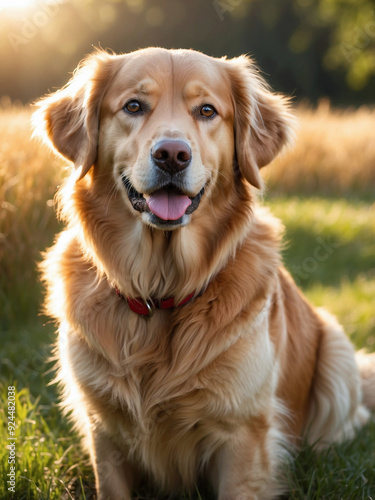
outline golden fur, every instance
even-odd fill
[[[131,490],[148,477],[166,492],[192,487],[199,476],[210,480],[220,500],[271,499],[285,490],[278,469],[288,457],[287,447],[297,444],[303,435],[320,445],[350,437],[368,419],[369,411],[362,405],[361,384],[353,348],[334,318],[308,304],[280,262],[281,228],[277,220],[256,204],[250,185],[261,188],[260,168],[271,161],[292,135],[292,120],[286,99],[270,92],[248,58],[215,59],[194,51],[151,48],[119,56],[98,52],[85,60],[66,87],[41,101],[35,119],[37,133],[46,139],[56,151],[73,162],[76,168],[59,194],[59,209],[68,226],[46,255],[43,270],[48,289],[47,310],[59,323],[58,355],[60,380],[64,388],[64,401],[86,439],[95,472],[99,499],[131,499]],[[183,191],[192,198],[205,186],[199,208],[173,225],[162,226],[147,212],[134,210],[122,181],[126,177],[138,193],[153,193],[155,166],[150,159],[150,149],[162,138],[183,140],[191,147],[192,159],[183,176]],[[177,302],[194,291],[196,297],[184,307],[157,311],[147,320],[133,312],[116,294],[115,287],[127,298],[175,297]],[[374,359],[363,354],[365,404],[374,407]],[[129,99],[141,101],[144,111],[135,116],[122,109]],[[200,111],[205,103],[214,106],[218,114],[207,120]]]

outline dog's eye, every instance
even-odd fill
[[[201,115],[207,118],[210,118],[217,114],[216,110],[215,109],[212,105],[206,104],[201,107],[200,112]]]
[[[133,114],[139,113],[142,109],[141,103],[137,100],[129,100],[125,105],[123,109],[127,112]]]

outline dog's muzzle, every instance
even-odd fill
[[[176,226],[182,223],[183,216],[192,214],[198,207],[205,190],[204,186],[195,197],[191,197],[185,194],[181,189],[176,186],[172,182],[166,185],[162,188],[156,190],[150,194],[146,195],[138,192],[127,178],[123,175],[122,180],[128,196],[134,210],[143,213],[149,213],[153,215],[155,225],[164,226]]]

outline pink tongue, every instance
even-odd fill
[[[187,208],[192,202],[188,196],[164,190],[161,190],[151,195],[146,201],[151,212],[163,220],[176,220],[183,216]]]

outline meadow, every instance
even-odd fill
[[[0,499],[42,500],[94,498],[93,477],[88,461],[68,421],[59,411],[58,391],[53,382],[53,365],[48,360],[54,340],[54,325],[41,314],[43,291],[39,282],[36,263],[41,260],[41,251],[53,243],[54,235],[60,228],[55,216],[53,200],[56,189],[69,170],[63,161],[48,153],[42,145],[30,139],[30,110],[7,105],[0,110],[0,312],[0,387],[1,397],[0,420],[0,473],[3,480],[0,484]],[[316,109],[300,108],[296,110],[300,123],[295,146],[263,171],[268,187],[262,199],[285,224],[284,262],[312,303],[325,306],[338,317],[357,348],[375,349],[375,142],[373,137],[375,126],[375,111],[365,108],[341,111],[333,110],[324,102]],[[355,440],[318,453],[310,447],[304,447],[287,473],[290,488],[289,499],[370,499],[375,497],[375,425],[373,421],[360,432]],[[14,494],[8,491],[9,457],[6,401],[8,386],[16,386],[16,489]],[[212,499],[213,495],[202,486],[191,498]],[[138,492],[138,499],[163,498],[148,490]]]

